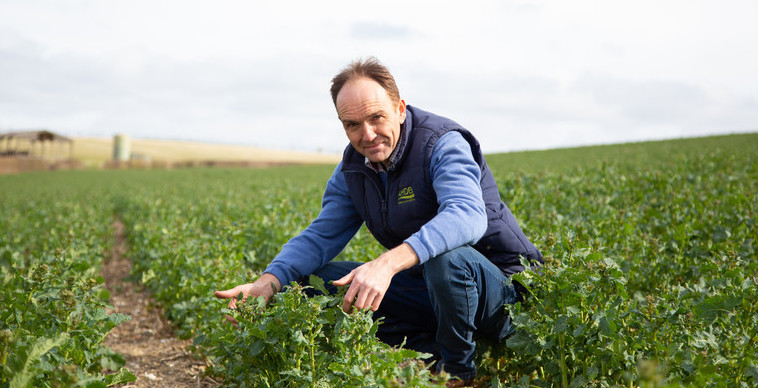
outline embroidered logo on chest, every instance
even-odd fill
[[[416,200],[415,199],[415,196],[412,187],[408,186],[399,190],[398,195],[398,202],[396,203],[401,204]]]

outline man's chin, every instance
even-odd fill
[[[367,158],[368,158],[370,162],[375,163],[379,163],[383,162],[388,159],[388,155],[385,154],[387,153],[381,152],[366,152],[362,154]]]

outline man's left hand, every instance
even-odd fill
[[[361,309],[370,309],[375,312],[379,307],[394,275],[399,272],[419,263],[419,259],[414,250],[406,242],[399,246],[388,251],[373,260],[358,267],[340,279],[333,281],[334,285],[339,286],[350,285],[343,302],[343,310],[347,313],[351,311],[352,306]]]

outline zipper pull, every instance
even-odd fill
[[[381,208],[383,224],[385,228],[387,225],[387,218],[388,208],[387,204],[388,198],[387,175],[387,171],[380,171],[379,174],[380,180],[382,184],[382,188],[384,192],[383,200],[382,198]]]

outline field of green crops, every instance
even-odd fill
[[[162,305],[181,337],[194,338],[196,351],[213,361],[209,372],[233,386],[433,386],[444,383],[414,361],[418,353],[387,348],[372,336],[377,327],[366,313],[342,314],[337,297],[304,298],[300,286],[278,295],[268,308],[253,299],[240,311],[226,311],[224,302],[214,299],[212,293],[254,279],[284,244],[318,214],[323,188],[333,166],[310,166],[263,169],[204,169],[133,171],[67,171],[0,176],[0,386],[108,386],[133,379],[121,356],[101,346],[105,335],[128,316],[107,313],[108,295],[100,275],[101,265],[114,237],[110,226],[115,218],[125,223],[134,280],[142,282]],[[758,382],[758,260],[756,253],[758,197],[758,133],[671,141],[491,155],[487,157],[505,200],[530,238],[547,258],[542,272],[517,275],[531,282],[532,294],[524,304],[509,308],[518,331],[503,344],[479,348],[477,386],[757,386]],[[341,259],[363,261],[374,258],[382,250],[363,229],[341,254]],[[238,317],[239,329],[224,320],[225,312]]]

